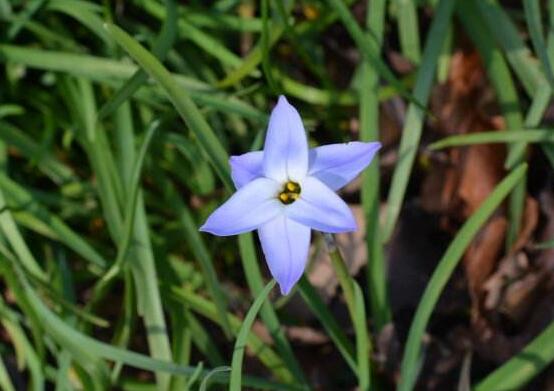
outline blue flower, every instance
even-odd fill
[[[221,236],[235,235],[257,229],[269,270],[280,286],[282,294],[287,295],[304,271],[308,257],[311,229],[332,233],[355,231],[357,227],[352,213],[347,205],[335,192],[352,180],[369,164],[381,146],[379,142],[356,142],[326,145],[309,150],[306,135],[299,112],[281,95],[270,117],[264,150],[231,157],[232,178],[237,190],[230,199],[211,214],[200,230]]]

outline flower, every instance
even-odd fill
[[[282,294],[286,295],[300,278],[306,266],[312,229],[330,233],[350,232],[358,229],[350,208],[335,192],[352,180],[368,165],[381,146],[379,142],[354,142],[327,145],[309,149],[306,135],[299,112],[281,95],[271,114],[263,151],[250,152],[230,158],[232,178],[237,190],[226,202],[211,214],[200,230],[221,236],[235,235],[257,229],[263,250],[270,272],[279,284]]]

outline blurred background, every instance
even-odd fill
[[[138,0],[0,0],[0,388],[6,390],[185,390],[226,389],[230,378],[241,373],[228,367],[239,346],[246,347],[242,369],[242,389],[335,390],[554,390],[554,325],[554,109],[554,1],[432,0],[220,0],[216,1]],[[292,293],[284,298],[274,289],[240,344],[234,345],[248,309],[270,278],[255,234],[221,238],[197,232],[208,215],[232,193],[227,157],[262,148],[269,112],[281,93],[300,111],[312,146],[357,140],[382,142],[383,148],[368,170],[340,193],[354,211],[360,231],[335,236],[345,263],[364,296],[352,314],[321,236],[314,235],[306,275]],[[419,326],[411,324],[418,310]]]

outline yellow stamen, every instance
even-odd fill
[[[285,204],[287,204],[289,200],[289,195],[286,193],[280,193],[279,196],[280,201]]]
[[[291,181],[287,181],[283,187],[283,190],[279,193],[278,198],[282,203],[286,205],[290,204],[294,202],[299,198],[301,190],[300,186],[298,183]]]

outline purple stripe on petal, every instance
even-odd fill
[[[284,96],[280,96],[277,104],[271,113],[265,142],[263,160],[263,168],[265,176],[280,182],[284,182],[288,180],[299,181],[303,179],[308,170],[308,148],[307,139],[300,115],[294,107],[290,105]]]
[[[317,147],[309,151],[309,171],[308,175],[316,177],[330,188],[336,191],[354,179],[365,168],[370,164],[377,151],[381,148],[380,142],[350,142],[341,144],[333,144]]]
[[[306,265],[309,249],[311,232],[310,228],[289,219],[282,215],[280,215],[260,227],[258,232],[264,254],[269,268],[272,275],[279,284],[282,295],[288,294],[294,285],[299,280],[303,273]]]

